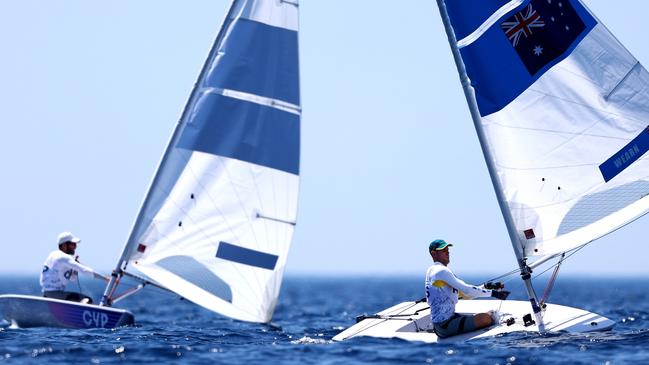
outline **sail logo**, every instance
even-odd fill
[[[82,314],[82,318],[85,325],[91,327],[104,328],[108,321],[108,315],[105,313],[93,311],[84,310]]]
[[[634,146],[629,147],[626,151],[613,161],[616,168],[620,168],[626,164],[630,161],[632,161],[636,156],[640,154],[640,150],[638,146],[636,145],[632,145]]]
[[[647,127],[635,138],[629,143],[598,167],[606,183],[623,171],[630,166],[649,150],[649,127]]]
[[[512,43],[515,48],[518,44],[522,34],[526,38],[532,35],[533,31],[533,28],[538,28],[546,26],[544,22],[540,17],[540,14],[532,8],[532,4],[529,4],[525,12],[520,12],[516,14],[508,21],[503,22],[501,26]]]
[[[586,25],[572,5],[570,0],[532,0],[524,9],[505,19],[500,25],[506,37],[510,40],[513,47],[530,74],[534,75],[557,59],[570,48],[586,29]]]

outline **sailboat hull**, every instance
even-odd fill
[[[0,295],[0,312],[4,319],[11,323],[12,327],[24,328],[33,327],[50,327],[73,328],[103,328],[107,329],[134,324],[134,316],[128,311],[121,309],[41,297],[24,295]]]
[[[500,319],[500,323],[485,329],[441,339],[432,330],[432,324],[430,320],[430,310],[426,302],[403,302],[387,309],[370,318],[363,319],[353,326],[335,336],[332,340],[341,341],[356,337],[364,336],[384,338],[398,338],[409,341],[418,341],[430,343],[462,342],[481,338],[485,338],[512,332],[538,331],[537,324],[525,324],[523,317],[531,312],[530,302],[522,301],[476,300],[460,300],[455,308],[457,312],[463,314],[472,314],[496,311]],[[579,309],[555,304],[547,304],[543,317],[547,332],[560,332],[579,333],[608,330],[613,327],[616,323],[600,315]]]

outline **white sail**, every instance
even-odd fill
[[[510,212],[524,256],[547,255],[567,251],[607,234],[646,213],[649,209],[649,160],[645,154],[649,148],[649,75],[645,69],[601,23],[577,0],[489,1],[481,6],[469,6],[470,1],[445,1],[464,65],[471,82],[480,115],[480,123],[507,206]]]
[[[260,323],[269,322],[275,307],[296,220],[299,162],[300,112],[298,58],[298,1],[258,0],[236,0],[232,5],[154,179],[124,251],[122,263],[137,269],[162,285],[187,299],[208,309],[236,319]]]

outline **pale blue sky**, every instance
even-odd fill
[[[303,100],[301,183],[298,223],[286,273],[367,274],[422,274],[431,261],[426,250],[429,240],[440,237],[454,243],[451,265],[460,273],[501,273],[517,266],[477,141],[434,0],[374,1],[302,0],[300,17],[301,95]],[[0,272],[38,273],[46,254],[56,247],[56,237],[61,230],[71,230],[83,239],[79,252],[82,261],[105,272],[113,268],[159,159],[230,3],[224,0],[187,1],[44,1],[22,0],[0,4],[0,110],[2,114],[2,142],[0,146],[0,225],[3,251]],[[649,218],[645,217],[589,246],[563,266],[567,273],[648,275],[646,234]],[[642,0],[588,0],[584,1],[642,63],[649,63],[646,23],[649,2]]]

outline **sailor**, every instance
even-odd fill
[[[503,300],[509,295],[509,291],[493,290],[484,289],[484,286],[476,286],[470,285],[457,278],[447,266],[450,261],[449,256],[449,249],[452,245],[438,238],[429,244],[429,252],[434,262],[427,270],[425,286],[427,301],[431,310],[431,318],[437,335],[442,338],[476,330],[492,325],[493,321],[491,313],[465,314],[459,314],[455,312],[455,306],[459,298],[470,299],[481,297],[493,297]]]
[[[78,257],[74,256],[77,246],[81,240],[69,232],[62,232],[58,237],[58,250],[52,251],[45,261],[40,277],[40,283],[44,297],[87,303],[92,303],[91,297],[80,293],[65,291],[67,284],[78,279],[79,272],[91,275],[97,278],[108,280],[108,278],[95,272],[93,269],[78,262]]]

